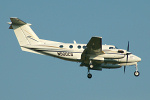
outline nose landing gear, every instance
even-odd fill
[[[134,74],[137,78],[140,74],[139,71],[135,71]]]
[[[138,68],[137,64],[135,65],[136,71],[135,70],[134,74],[137,78],[140,74],[139,70],[138,72]]]

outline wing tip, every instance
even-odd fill
[[[18,17],[10,17],[10,19],[13,19]]]

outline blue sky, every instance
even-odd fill
[[[0,40],[1,53],[0,54],[0,100],[71,100],[108,100],[108,99],[115,100],[121,99],[122,100],[139,100],[143,99],[145,100],[150,98],[150,85],[149,71],[150,69],[149,65],[150,35],[150,0],[125,0],[127,1],[120,0],[38,0],[34,1],[28,0],[3,0],[0,5],[0,20],[1,24],[0,31],[1,35]],[[6,23],[10,21],[9,17],[18,17],[24,21],[32,24],[32,28],[39,38],[56,41],[72,43],[74,39],[78,43],[87,43],[92,36],[99,36],[103,37],[103,44],[111,44],[116,45],[118,48],[127,49],[127,42],[130,41],[130,51],[134,54],[142,58],[142,61],[137,64],[141,75],[137,78],[133,74],[135,70],[134,66],[130,66],[126,68],[126,75],[123,71],[123,68],[110,70],[105,68],[101,71],[90,71],[93,75],[92,79],[87,79],[87,68],[83,67],[79,67],[80,63],[70,62],[47,56],[43,56],[21,51],[17,40],[13,31],[8,29],[9,25]]]

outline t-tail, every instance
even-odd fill
[[[10,18],[11,22],[7,23],[11,25],[10,26],[9,29],[13,29],[18,40],[20,46],[23,51],[25,51],[32,52],[22,47],[27,46],[29,46],[41,44],[40,39],[38,37],[30,27],[31,24],[25,22],[17,18],[13,17]]]
[[[20,45],[21,46],[28,45],[32,45],[39,44],[39,38],[38,37],[30,27],[31,24],[27,23],[26,23],[23,21],[17,18],[10,18],[11,22],[9,23],[10,25],[9,29],[14,29],[14,31]]]

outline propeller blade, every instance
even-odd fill
[[[129,40],[128,42],[127,51],[129,51]]]
[[[126,62],[128,62],[128,53],[127,56]]]
[[[127,57],[126,62],[128,62],[128,57],[129,53],[126,53]],[[128,42],[127,51],[129,51],[129,40]]]
[[[124,73],[125,75],[126,66],[124,66]]]
[[[127,50],[128,52],[126,53],[127,57],[126,62],[126,66],[124,66],[124,72],[125,74],[127,64],[128,62],[128,57],[129,53],[128,54],[129,51],[129,40],[128,43]]]

